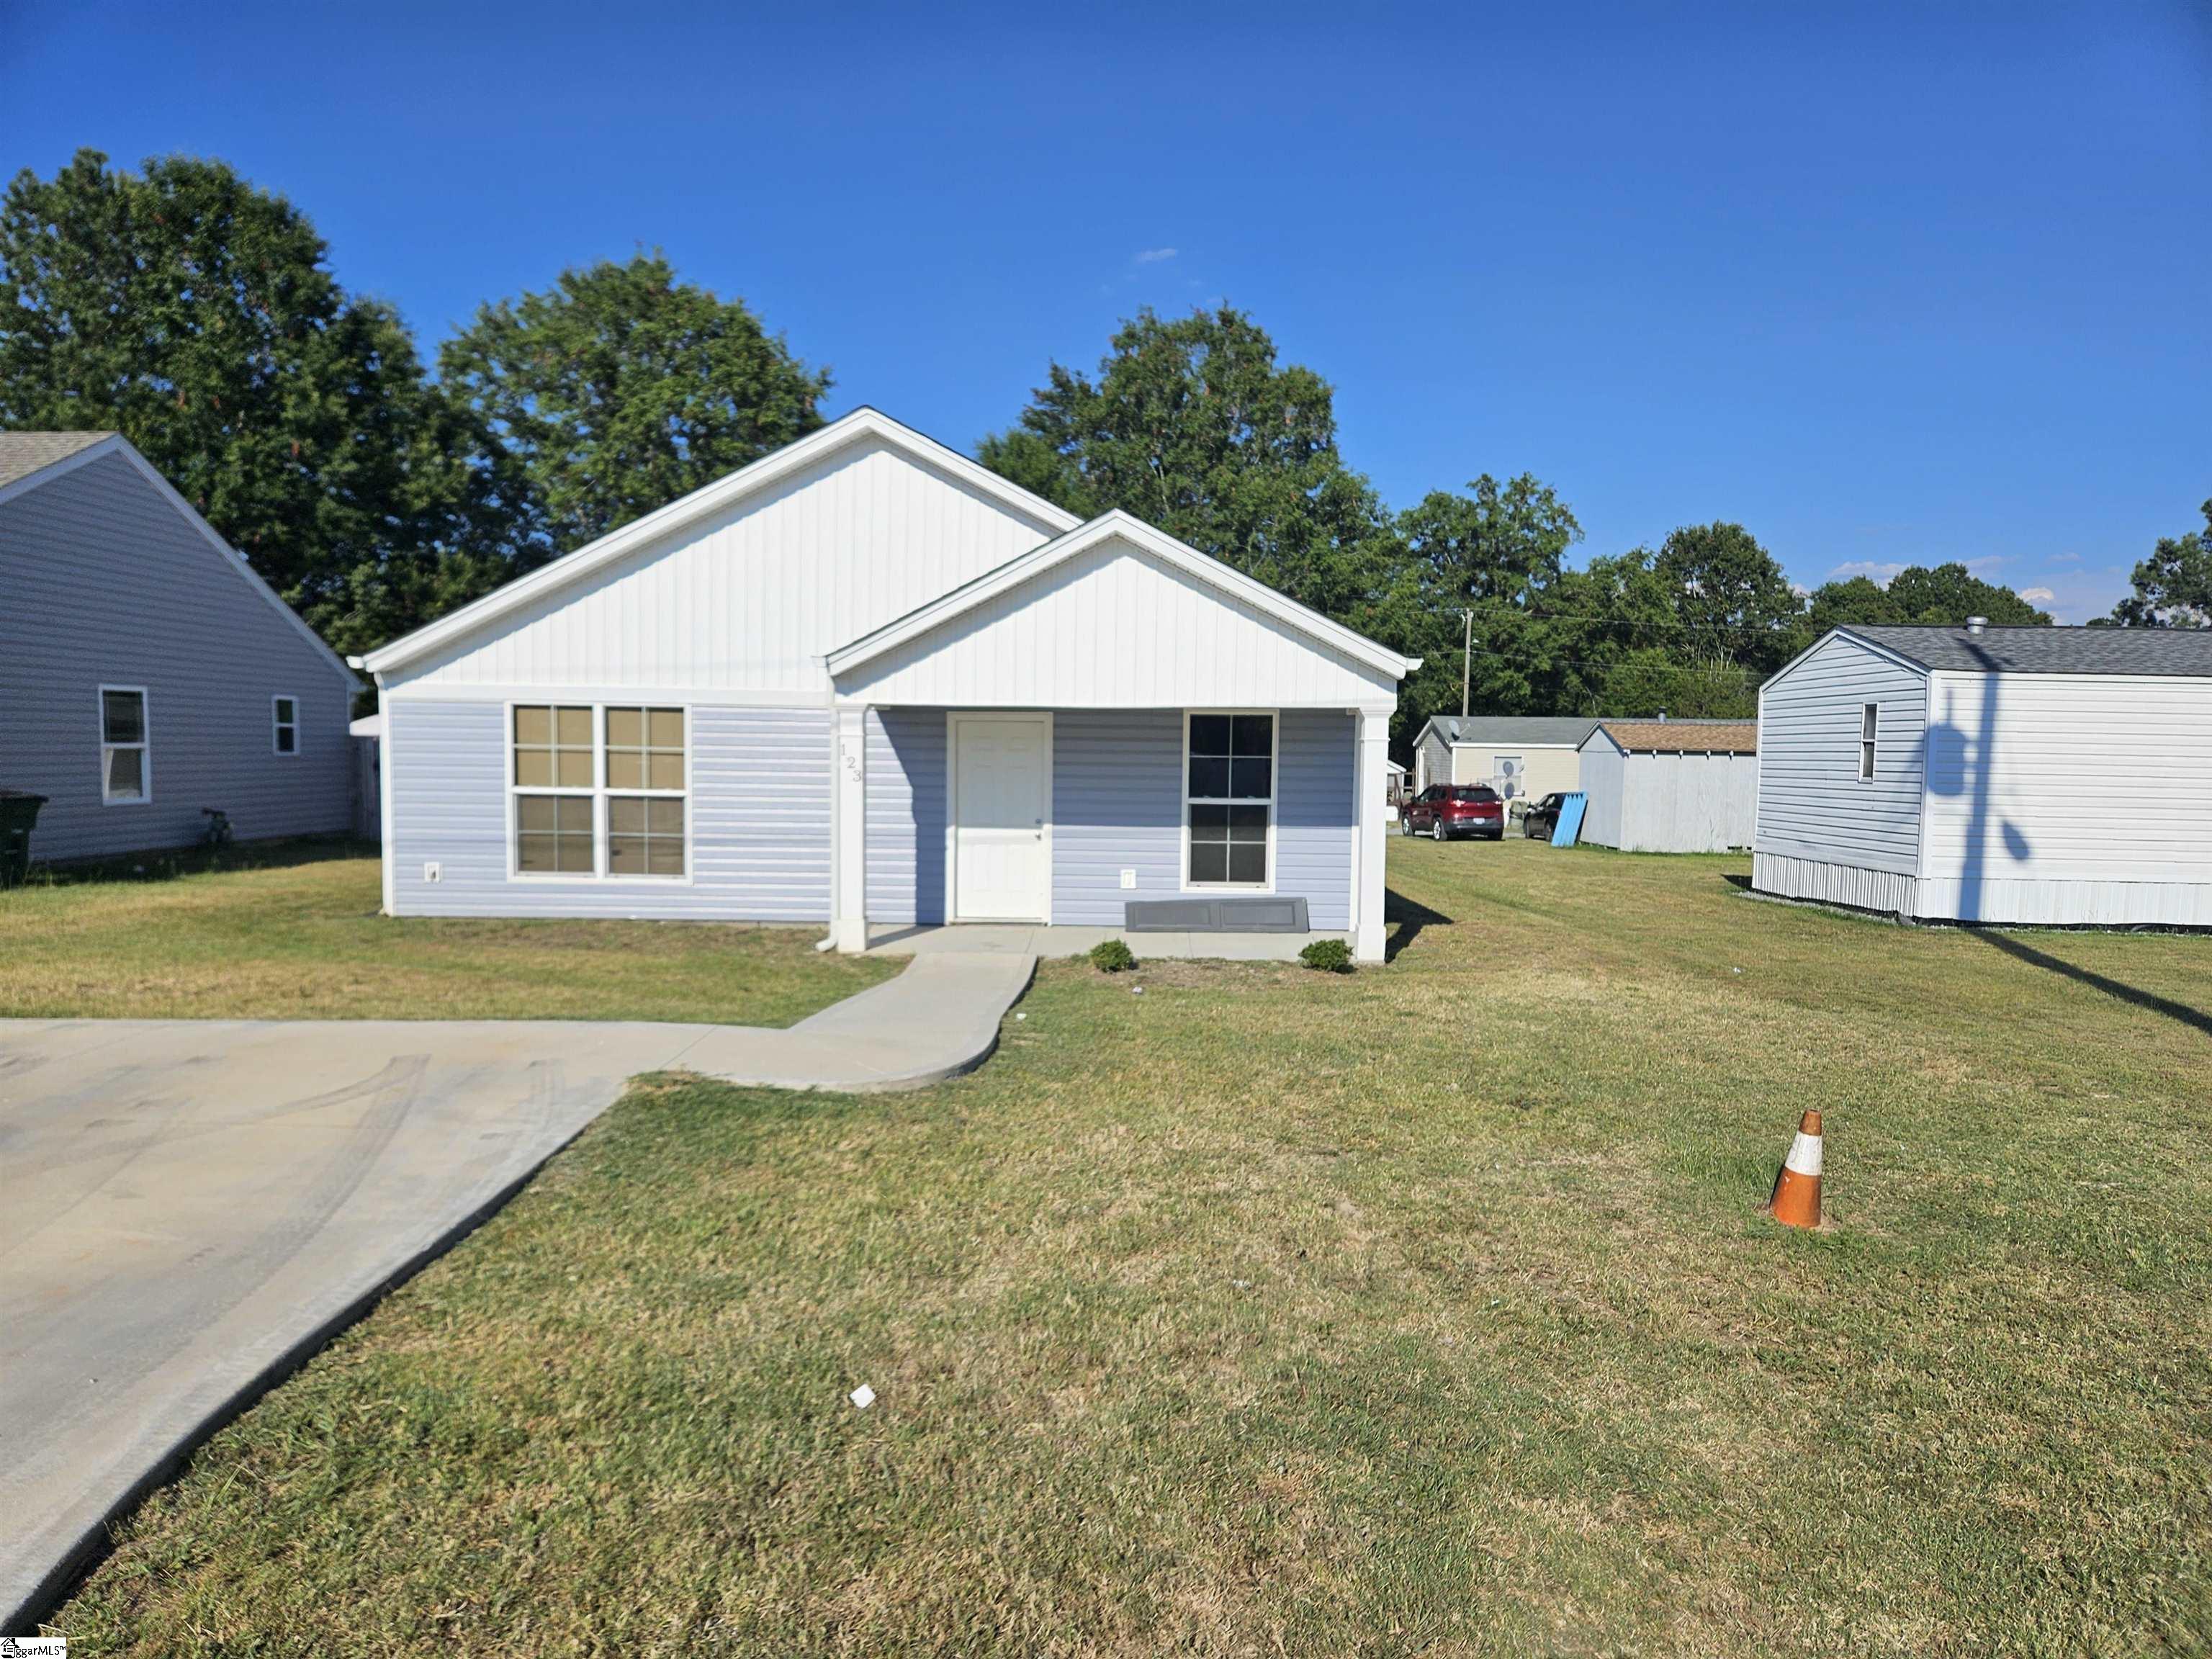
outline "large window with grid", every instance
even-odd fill
[[[597,872],[595,842],[596,785],[592,710],[590,707],[531,705],[513,709],[513,784],[515,793],[515,872],[520,875],[592,876]]]
[[[517,705],[512,712],[511,787],[514,796],[514,872],[519,877],[683,878],[687,873],[687,715],[683,708],[584,705]]]
[[[1271,849],[1276,771],[1276,718],[1272,713],[1193,713],[1188,714],[1186,737],[1187,886],[1267,888],[1272,881]]]
[[[608,708],[604,712],[607,789],[607,872],[610,876],[682,877],[685,872],[685,713],[682,708]]]

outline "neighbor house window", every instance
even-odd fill
[[[1859,749],[1859,778],[1863,781],[1871,781],[1875,778],[1877,740],[1878,704],[1866,703],[1863,708]]]
[[[1270,878],[1269,846],[1274,794],[1276,717],[1270,714],[1193,714],[1188,716],[1186,787],[1188,836],[1187,880],[1188,885],[1267,886]]]
[[[102,687],[100,690],[101,728],[100,760],[103,803],[108,805],[138,804],[150,800],[150,770],[147,694],[143,688]]]
[[[298,753],[297,701],[292,696],[278,696],[272,698],[272,741],[275,752],[282,757]]]
[[[512,726],[513,782],[515,792],[515,869],[520,875],[596,874],[595,837],[596,803],[592,711],[589,707],[515,706]]]
[[[611,876],[682,877],[685,872],[685,712],[681,708],[607,708],[604,721],[606,761],[608,872]]]

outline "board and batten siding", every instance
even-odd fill
[[[720,690],[787,703],[830,694],[823,656],[1044,542],[1056,527],[1029,518],[870,436],[841,447],[802,472],[732,507],[719,519],[677,529],[608,569],[542,597],[535,607],[485,625],[429,660],[387,672],[386,687],[541,685]]]
[[[1601,737],[1585,752],[1589,799],[1583,840],[1628,852],[1670,853],[1722,852],[1750,845],[1753,835],[1758,780],[1756,756],[1735,754],[1621,752]]]
[[[1827,638],[1760,693],[1753,881],[1761,890],[1887,909],[1903,908],[1919,867],[1921,810],[1927,717],[1925,674],[1843,635]],[[1875,779],[1859,777],[1859,745],[1863,705],[1879,707]]]
[[[1059,711],[1054,720],[1052,922],[1062,926],[1121,927],[1128,901],[1182,896],[1183,715],[1179,709]],[[868,916],[872,923],[932,925],[944,920],[947,754],[945,708],[872,710],[868,720],[866,788]],[[1291,710],[1279,715],[1274,892],[1305,896],[1314,928],[1340,931],[1349,926],[1356,785],[1356,721],[1346,713]],[[1133,872],[1134,887],[1121,886],[1123,870]]]
[[[1936,673],[1929,678],[1927,789],[1923,817],[1921,878],[1914,914],[1966,921],[2212,926],[2212,681],[2203,678]]]
[[[0,786],[48,796],[32,837],[34,857],[63,861],[197,843],[207,828],[202,808],[222,810],[240,840],[347,831],[353,819],[352,681],[125,457],[111,453],[0,502]],[[103,805],[100,686],[143,687],[147,690],[150,801]],[[271,698],[281,694],[298,700],[298,751],[288,757],[274,751]]]
[[[507,915],[822,922],[829,918],[831,753],[827,709],[691,705],[688,723],[690,778],[690,881],[509,878],[506,710],[501,702],[479,699],[441,701],[416,696],[387,702],[385,760],[392,803],[394,914],[404,915]],[[441,867],[437,882],[424,878],[429,862]]]
[[[879,705],[1052,708],[1358,707],[1395,704],[1395,680],[1307,637],[1240,600],[1116,538],[1069,558],[947,622],[839,675],[839,696]]]

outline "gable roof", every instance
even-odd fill
[[[1457,746],[1512,744],[1577,746],[1600,722],[1593,717],[1432,716],[1424,728],[1434,727],[1449,745]]]
[[[2066,627],[1988,627],[1977,635],[1962,627],[1850,625],[1833,631],[1868,642],[1923,669],[1942,672],[2185,677],[2212,677],[2212,629]]]
[[[361,658],[358,665],[375,672],[402,666],[629,556],[653,542],[727,509],[852,444],[871,438],[997,501],[1011,513],[1031,521],[1048,538],[1076,526],[1075,516],[950,448],[866,405],[805,437],[502,586],[493,592]]]
[[[1748,755],[1757,753],[1757,723],[1752,720],[1606,720],[1598,722],[1596,728],[1624,751],[1671,754],[1719,753]]]
[[[0,489],[14,484],[88,448],[120,437],[113,429],[78,432],[35,431],[0,431]]]
[[[141,477],[219,554],[231,570],[243,580],[313,647],[349,688],[360,689],[361,683],[344,661],[206,520],[132,445],[118,432],[0,432],[0,503],[46,485],[83,465],[113,456],[125,462]]]
[[[836,678],[937,629],[1108,541],[1117,539],[1371,670],[1400,680],[1419,665],[1419,659],[1405,658],[1121,510],[1113,508],[827,654],[829,673]]]

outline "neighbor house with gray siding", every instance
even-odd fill
[[[110,432],[0,432],[0,787],[46,796],[31,843],[35,859],[58,861],[167,848],[199,841],[210,823],[203,809],[222,811],[240,840],[346,830],[352,819],[355,771],[348,722],[356,677],[122,436]]]
[[[976,921],[1123,927],[1133,903],[1249,903],[1381,958],[1387,735],[1401,678],[1416,665],[1123,513],[1076,518],[877,411],[863,409],[359,660],[381,688],[385,907],[394,915],[611,916],[818,923],[848,951],[888,930]]]
[[[1766,683],[1760,694],[1753,884],[1759,890],[1923,919],[2012,923],[2212,926],[2212,630],[1991,627],[1978,623],[1954,628],[1856,626],[1832,631]]]

